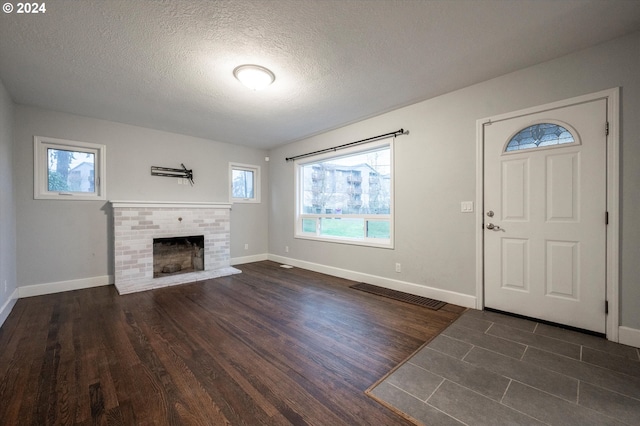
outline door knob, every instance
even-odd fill
[[[499,230],[501,229],[500,226],[490,223],[486,225],[486,228],[490,230]]]

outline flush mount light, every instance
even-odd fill
[[[245,65],[241,65],[235,68],[233,72],[234,76],[243,84],[247,87],[253,90],[261,90],[272,84],[275,80],[275,75],[268,69],[258,65],[247,64]]]

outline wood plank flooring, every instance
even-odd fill
[[[238,266],[244,273],[203,282],[121,296],[112,286],[20,299],[0,331],[0,425],[94,424],[141,425],[402,425],[408,422],[364,395],[365,390],[457,318],[464,309],[450,304],[436,311],[350,289],[352,282],[296,268],[286,269],[267,261]]]

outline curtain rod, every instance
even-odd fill
[[[334,152],[338,150],[353,146],[386,138],[393,136],[394,137],[401,135],[408,135],[409,131],[402,128],[396,131],[364,139],[357,141],[344,144],[333,147],[320,150],[308,153],[286,158],[286,162],[298,159],[333,151]]]

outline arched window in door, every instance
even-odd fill
[[[552,123],[539,123],[527,127],[516,133],[510,140],[505,149],[505,152],[509,152],[530,149],[546,147],[557,145],[575,143],[576,140],[571,132],[566,128],[558,124]]]

